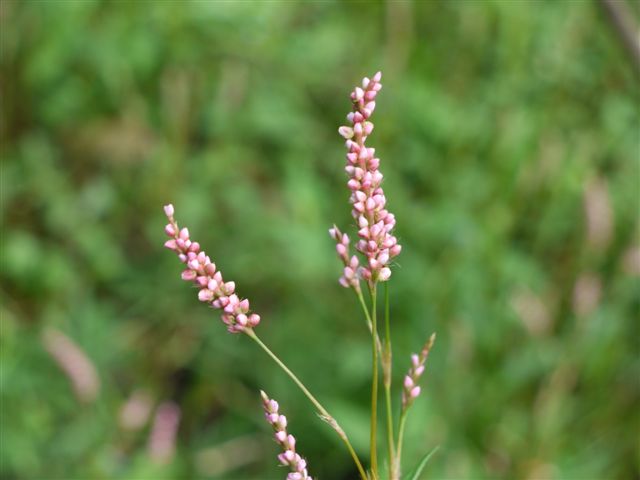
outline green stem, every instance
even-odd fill
[[[355,293],[358,298],[366,318],[368,327],[372,335],[374,334],[373,329],[371,316],[370,314],[362,293],[360,289],[354,289]],[[375,336],[378,350],[380,355],[382,356],[382,346],[376,331]]]
[[[247,329],[243,332],[257,343],[297,385],[316,408],[319,412],[321,417],[336,431],[345,444],[357,467],[362,480],[367,480],[367,476],[363,467],[353,447],[348,439],[346,434],[342,429],[337,422],[290,369],[261,341],[252,329]]]
[[[392,379],[391,370],[392,361],[389,312],[389,299],[388,282],[385,282],[385,348],[383,358],[383,368],[385,396],[387,424],[387,440],[389,464],[389,478],[392,479],[396,470],[394,438],[392,409],[391,392],[391,383]]]
[[[372,328],[372,378],[371,409],[370,451],[371,463],[371,473],[374,480],[378,480],[377,449],[377,441],[376,437],[377,431],[377,407],[378,385],[378,353],[377,332],[377,317],[376,306],[377,294],[375,283],[371,289],[372,305],[372,312],[371,316]]]
[[[396,472],[397,477],[399,478],[401,461],[402,449],[404,433],[407,415],[406,416],[407,411],[405,409],[401,414],[399,426],[398,440],[396,454],[396,459],[395,461],[397,469]]]

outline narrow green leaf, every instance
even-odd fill
[[[439,449],[439,445],[438,445],[425,455],[420,462],[416,468],[413,473],[408,474],[405,478],[407,480],[417,480],[428,462],[432,456]]]

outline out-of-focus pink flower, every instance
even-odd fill
[[[420,386],[418,384],[419,380],[425,369],[425,363],[429,353],[435,341],[435,333],[433,333],[423,347],[420,353],[411,355],[411,366],[407,374],[404,379],[402,397],[402,406],[403,410],[406,410],[420,394],[421,390]]]
[[[94,401],[98,394],[100,389],[100,381],[94,364],[84,351],[72,340],[60,331],[52,328],[46,328],[42,334],[42,340],[45,348],[69,379],[72,385],[75,395],[80,401],[88,403]]]
[[[156,412],[148,443],[148,453],[153,462],[159,464],[166,464],[170,463],[174,456],[176,445],[176,438],[180,420],[181,414],[180,408],[173,402],[164,402],[158,408]]]
[[[279,414],[279,406],[278,402],[269,398],[264,391],[261,391],[261,395],[265,412],[265,417],[267,421],[274,429],[275,433],[274,437],[276,442],[282,447],[283,453],[279,454],[278,458],[282,465],[289,466],[291,471],[287,476],[287,480],[312,480],[307,471],[306,462],[295,450],[296,441],[293,435],[288,434],[286,429],[287,425],[287,418],[283,415]]]
[[[186,267],[181,276],[183,280],[195,283],[199,287],[198,297],[200,301],[205,302],[217,309],[222,310],[222,319],[231,333],[239,333],[257,326],[260,321],[260,316],[251,312],[248,299],[242,299],[235,293],[235,283],[231,281],[225,283],[221,273],[203,250],[201,252],[199,243],[191,241],[188,229],[184,228],[180,229],[174,218],[174,206],[170,204],[163,208],[169,221],[165,228],[165,232],[171,239],[165,242],[165,247],[177,253],[180,260]]]
[[[121,427],[126,430],[138,430],[144,426],[150,415],[153,404],[153,402],[149,394],[143,391],[135,391],[126,401],[120,410],[119,421]]]
[[[351,94],[354,109],[347,117],[349,125],[340,127],[338,132],[346,139],[347,155],[347,165],[345,169],[349,177],[347,185],[351,192],[352,214],[356,222],[360,239],[355,248],[366,257],[367,263],[359,268],[356,259],[353,263],[357,269],[357,275],[368,281],[371,286],[379,281],[387,281],[392,273],[389,266],[391,260],[400,253],[401,248],[392,232],[395,225],[395,216],[386,209],[386,198],[381,185],[383,176],[379,169],[380,159],[375,156],[375,149],[366,146],[365,141],[375,127],[369,119],[376,107],[375,99],[382,86],[380,82],[382,72],[378,72],[371,79],[363,78],[362,87],[356,87]],[[335,228],[330,232],[337,243],[338,253],[347,267],[351,268],[350,261],[346,262],[341,245],[348,248],[348,242],[336,235]],[[355,287],[356,283],[344,275],[339,282],[346,287]]]

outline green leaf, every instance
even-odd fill
[[[406,476],[404,480],[417,480],[428,462],[432,456],[439,448],[439,444],[426,454],[419,463],[414,471]]]

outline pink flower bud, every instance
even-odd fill
[[[286,416],[280,414],[276,423],[277,426],[282,429],[286,428],[287,424],[287,420]]]
[[[171,250],[177,250],[177,246],[175,238],[170,240],[167,240],[164,244],[165,247]]]
[[[203,302],[207,302],[212,300],[214,295],[213,296],[213,292],[207,289],[203,289],[199,291],[198,296],[199,300]]]
[[[192,281],[196,279],[197,274],[194,270],[189,269],[185,270],[181,273],[181,278],[186,281]]]
[[[174,214],[174,208],[172,204],[167,204],[169,205],[164,206],[164,211],[166,216],[168,217],[172,217]]]
[[[167,235],[172,237],[175,236],[176,232],[176,230],[173,224],[170,223],[165,226],[165,232]]]
[[[413,381],[409,375],[406,375],[404,379],[404,387],[409,390],[414,387],[414,383]]]
[[[346,139],[351,139],[354,135],[354,131],[355,130],[350,127],[345,126],[341,126],[338,131],[339,131],[340,135],[344,137]]]
[[[250,327],[255,327],[259,324],[260,320],[260,316],[258,314],[252,313],[249,317],[249,322],[248,322]]]
[[[223,291],[228,295],[231,295],[235,290],[235,282],[231,281],[230,282],[226,282],[223,287]]]
[[[420,386],[415,386],[411,391],[411,397],[414,399],[420,395],[421,390]]]
[[[380,272],[377,278],[381,281],[386,281],[390,278],[391,274],[391,270],[387,267],[385,267],[380,270]]]

